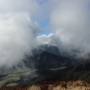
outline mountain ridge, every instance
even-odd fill
[[[53,80],[66,80],[64,81],[73,80],[79,80],[77,79],[83,80],[90,81],[90,61],[88,60],[84,61],[86,60],[81,60],[77,58],[75,58],[69,54],[67,53],[62,52],[64,51],[60,51],[60,50],[57,46],[45,45],[41,45],[43,46],[39,46],[39,47],[32,50],[32,55],[30,56],[26,56],[26,58],[21,62],[23,63],[19,63],[17,66],[10,69],[6,69],[0,68],[0,72],[1,71],[6,73],[1,73],[0,76],[0,86],[6,86],[11,84],[14,83],[14,85],[26,85],[40,82],[46,80],[44,81]]]

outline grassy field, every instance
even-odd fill
[[[61,81],[57,81],[50,83],[42,83],[44,82],[40,83],[34,85],[21,87],[17,86],[19,87],[6,87],[0,88],[0,90],[90,90],[90,84],[82,81],[77,80],[79,81],[67,81],[69,82]]]

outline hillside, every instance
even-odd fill
[[[0,68],[0,87],[5,86],[20,86],[18,85],[23,86],[30,85],[38,83],[45,81],[56,81],[56,80],[68,82],[71,81],[78,81],[76,80],[84,81],[90,83],[90,61],[88,60],[83,60],[77,59],[72,56],[71,56],[67,53],[65,53],[59,50],[56,46],[43,45],[38,48],[37,48],[32,51],[33,53],[33,55],[32,56],[28,56],[21,62],[23,63],[20,63],[16,66],[13,67],[9,69],[5,68],[4,67]]]

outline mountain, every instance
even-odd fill
[[[34,58],[33,56],[34,59],[32,60],[36,60],[33,62],[35,62],[35,66],[37,69],[38,74],[39,74],[44,77],[48,76],[46,77],[50,76],[50,77],[54,75],[52,74],[56,75],[55,74],[57,75],[57,72],[70,68],[73,64],[76,64],[72,62],[74,61],[68,56],[67,55],[63,55],[63,52],[62,54],[56,46],[50,46],[46,45],[44,46],[40,46],[40,48],[38,48],[36,53],[34,53]]]
[[[12,67],[13,68],[6,68],[4,67],[0,68],[0,86],[9,86],[26,85],[36,83],[43,81],[56,80],[66,80],[64,81],[71,80],[76,80],[80,79],[83,80],[90,81],[90,62],[88,58],[88,60],[84,60],[78,59],[73,56],[69,55],[71,54],[66,53],[61,50],[56,46],[50,45],[43,45],[39,46],[39,47],[32,50],[32,55],[30,56],[26,56],[26,57],[22,62],[17,65]]]

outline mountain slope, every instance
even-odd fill
[[[37,48],[33,49],[33,51],[31,52],[33,52],[32,56],[28,56],[22,61],[23,62],[18,64],[18,65],[8,69],[6,68],[0,68],[0,86],[7,86],[22,85],[26,85],[35,83],[40,82],[44,80],[46,81],[49,80],[66,80],[64,81],[71,80],[76,80],[80,79],[83,80],[90,81],[90,61],[85,61],[85,60],[83,61],[79,59],[77,59],[72,56],[71,56],[67,53],[65,53],[61,51],[56,46],[42,45]]]

